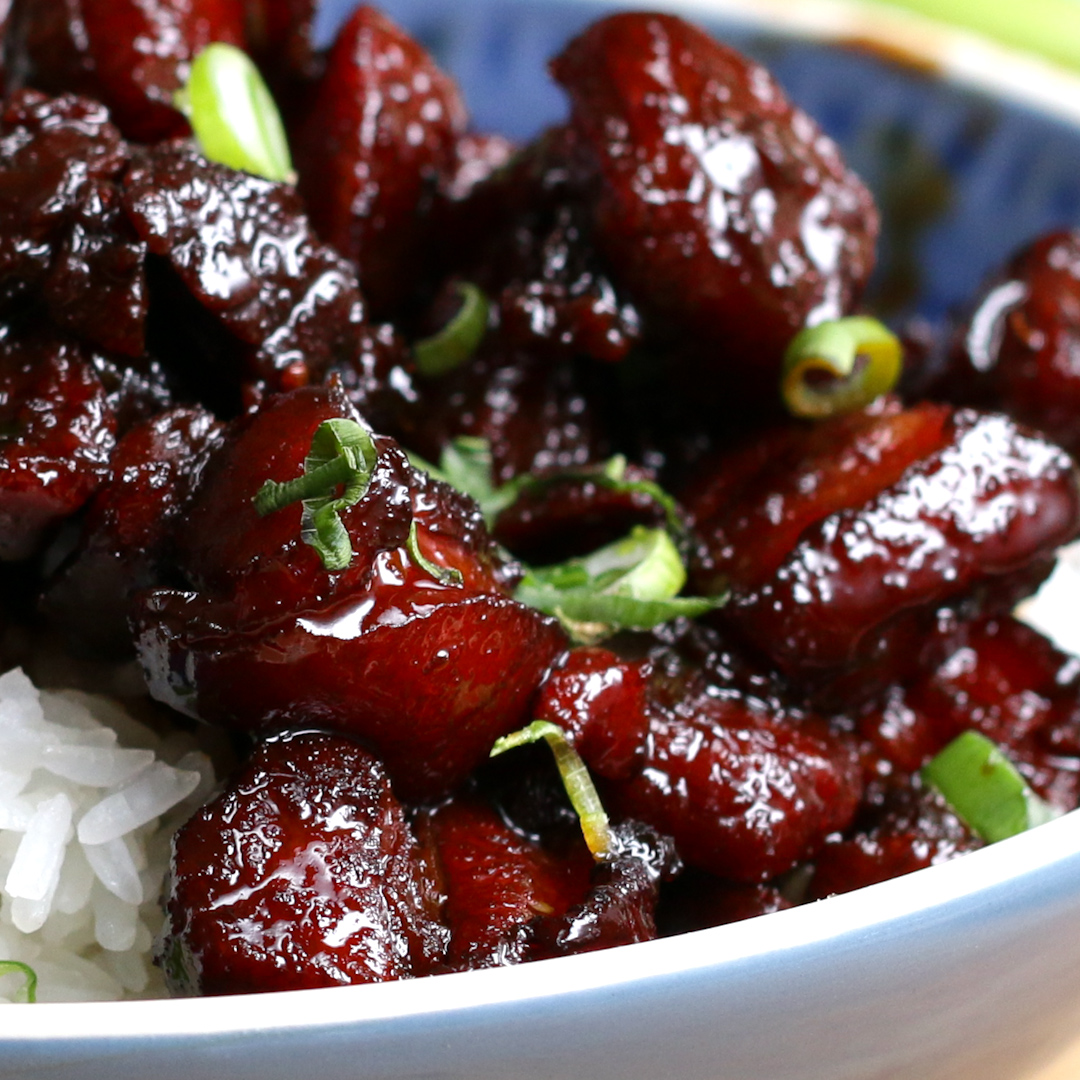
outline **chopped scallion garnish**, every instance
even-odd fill
[[[590,645],[623,629],[647,630],[680,616],[697,617],[721,605],[723,599],[678,597],[686,581],[686,571],[674,542],[665,530],[638,526],[625,538],[587,555],[554,566],[528,569],[514,596],[521,602],[559,618],[569,635],[577,642]]]
[[[295,183],[296,178],[280,113],[257,67],[243,51],[231,45],[219,42],[208,45],[193,61],[187,83],[175,96],[175,106],[187,117],[203,154],[211,161],[273,181]]]
[[[898,338],[876,319],[862,316],[853,316],[823,323],[800,331],[791,342],[785,354],[782,372],[781,393],[788,410],[795,416],[813,419],[823,419],[859,409],[892,390],[899,378],[902,365],[902,348]]]
[[[36,994],[38,977],[33,968],[22,962],[11,960],[0,961],[0,977],[11,975],[22,976],[23,984],[11,997],[14,1002],[31,1004],[36,1003]]]
[[[406,547],[412,561],[441,584],[447,586],[461,586],[463,582],[463,575],[459,570],[438,565],[426,558],[420,549],[417,532],[417,524],[415,520],[411,523]]]
[[[586,766],[562,729],[553,723],[541,720],[497,740],[490,754],[494,757],[517,747],[545,740],[551,748],[567,794],[580,822],[582,832],[589,850],[598,862],[613,858],[615,846],[608,819]]]
[[[437,334],[417,342],[413,345],[413,355],[420,373],[426,376],[435,377],[445,375],[463,365],[475,352],[486,333],[490,306],[485,294],[475,285],[463,281],[457,288],[462,301],[459,311]]]
[[[1057,811],[1033,792],[1016,768],[993,742],[977,732],[967,731],[954,740],[934,757],[922,770],[924,780],[939,791],[954,812],[970,829],[987,842],[994,842],[1016,835],[1056,817]]]
[[[283,483],[267,480],[254,498],[255,508],[261,517],[298,502],[302,502],[301,540],[315,548],[327,570],[338,571],[346,569],[352,560],[351,542],[338,514],[357,503],[367,491],[378,455],[370,432],[354,420],[332,419],[322,423],[315,432],[302,476]],[[336,494],[339,487],[345,487],[340,497]]]

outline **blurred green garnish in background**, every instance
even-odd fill
[[[883,4],[909,10],[972,30],[1011,46],[1037,53],[1055,62],[1080,70],[1080,0],[877,0]]]

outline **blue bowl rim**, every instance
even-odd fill
[[[1039,897],[1080,907],[1080,810],[1075,810],[1034,830],[926,869],[838,896],[740,922],[614,949],[513,967],[464,972],[390,983],[223,997],[41,1004],[20,1014],[18,1031],[0,1035],[0,1048],[38,1044],[137,1042],[168,1036],[182,1039],[241,1032],[247,1035],[365,1025],[420,1016],[461,1013],[495,1006],[572,996],[590,990],[633,992],[642,982],[692,972],[723,977],[726,969],[742,973],[765,961],[798,963],[800,956],[846,945],[907,938],[923,924],[940,927],[943,921],[964,925],[986,912],[1025,908]]]

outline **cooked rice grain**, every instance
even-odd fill
[[[183,734],[163,739],[125,713],[116,702],[77,691],[38,691],[19,668],[0,676],[0,958],[29,964],[38,974],[38,1001],[108,1000],[163,995],[163,984],[150,959],[153,937],[161,920],[157,901],[168,862],[170,834],[214,788],[211,761]],[[11,1001],[19,989],[19,980],[7,974],[0,981],[0,1002]]]

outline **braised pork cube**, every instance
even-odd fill
[[[76,344],[45,331],[29,333],[2,326],[0,336],[0,560],[20,560],[37,552],[56,525],[80,509],[107,478],[116,435],[116,420],[88,353]]]
[[[623,661],[604,649],[576,650],[548,677],[535,714],[566,729],[598,782],[608,810],[647,823],[673,839],[684,862],[731,881],[762,883],[809,857],[833,831],[844,828],[853,818],[862,790],[855,746],[817,719],[783,711],[733,689],[714,686],[700,673],[671,658],[667,668],[653,668],[649,661]]]
[[[256,380],[272,391],[297,387],[319,379],[332,361],[356,354],[363,325],[363,307],[354,273],[345,260],[316,240],[294,189],[208,162],[188,147],[178,142],[143,151],[131,165],[124,184],[124,208],[152,254],[165,259],[192,299],[235,340],[239,370],[205,372],[206,380]],[[180,336],[174,351],[183,351],[183,311],[172,317],[166,311],[159,337]]]
[[[192,60],[211,42],[224,42],[244,48],[244,22],[240,0],[13,0],[9,58],[16,82],[52,93],[77,92],[103,100],[127,137],[144,143],[188,132],[187,121],[174,105],[174,94],[184,83]]]
[[[371,6],[360,6],[338,34],[311,104],[295,127],[294,144],[301,188],[318,235],[358,264],[363,292],[378,316],[389,316],[407,302],[424,272],[433,200],[438,186],[456,166],[456,144],[466,125],[466,110],[455,84],[436,65],[421,46]]]
[[[689,402],[734,400],[739,410],[775,401],[782,355],[790,338],[805,325],[844,314],[853,307],[872,268],[878,220],[870,194],[844,164],[838,150],[811,119],[790,104],[769,72],[675,16],[637,12],[613,15],[590,26],[551,63],[553,74],[571,96],[571,126],[583,145],[592,182],[593,236],[616,284],[640,310],[647,333],[669,345],[670,389]]]
[[[347,737],[308,731],[263,742],[221,795],[198,812],[174,837],[172,869],[165,902],[167,923],[157,956],[173,993],[232,994],[386,981],[430,974],[443,963],[448,934],[440,921],[441,894],[380,762]]]
[[[593,464],[609,455],[618,414],[618,385],[607,365],[625,360],[642,335],[635,308],[618,296],[591,243],[587,212],[567,175],[563,129],[555,129],[531,145],[462,200],[444,208],[444,261],[454,270],[421,325],[421,335],[439,330],[460,308],[460,280],[478,286],[491,302],[487,332],[472,358],[447,375],[417,379],[418,405],[407,439],[422,454],[437,462],[441,446],[457,435],[484,437],[491,446],[496,479],[504,481],[522,473]]]
[[[963,731],[976,730],[998,745],[1039,795],[1063,812],[1080,805],[1080,663],[1057,649],[1037,631],[1008,615],[981,619],[963,628],[959,641],[939,665],[902,686],[893,687],[881,706],[866,710],[859,720],[859,732],[869,743],[871,755],[885,761],[894,775],[903,776],[915,772]]]
[[[129,159],[129,150],[101,104],[69,95],[55,99],[27,90],[8,99],[0,116],[0,294],[5,302],[17,301],[20,310],[36,300],[59,327],[107,350],[137,359],[143,352],[147,299],[144,267],[145,247],[121,212],[119,182]]]
[[[982,843],[950,809],[940,796],[916,783],[914,787],[907,781],[891,785],[880,803],[866,809],[852,835],[831,837],[818,855],[808,889],[807,899],[820,899],[830,895],[846,892],[947,861],[965,852],[982,847]]]
[[[1080,451],[1080,371],[1074,359],[1080,344],[1080,233],[1060,232],[1044,236],[1016,254],[1006,267],[984,285],[956,339],[942,380],[932,390],[960,403],[1004,411],[1017,420],[1038,429],[1074,454]]]
[[[127,657],[133,649],[128,624],[135,592],[171,581],[172,543],[177,521],[185,511],[210,453],[220,444],[223,425],[202,409],[172,409],[134,427],[118,443],[110,465],[109,476],[86,509],[79,546],[49,584],[41,602],[45,613],[81,651],[112,658]]]
[[[594,866],[589,890],[583,900],[561,916],[551,913],[539,914],[528,927],[528,959],[540,959],[571,955],[654,939],[657,935],[656,910],[661,883],[672,879],[681,871],[682,865],[669,838],[636,821],[625,821],[613,829],[614,849],[610,857]]]
[[[1007,610],[1048,574],[1056,550],[1080,531],[1080,497],[1074,465],[1063,451],[1003,416],[926,404],[905,411],[885,400],[863,412],[808,427],[790,425],[713,464],[685,501],[710,552],[696,586],[707,591],[730,582],[731,601],[719,617],[791,677],[809,686],[826,684],[855,668],[903,664],[916,626],[926,635],[935,629],[940,607],[961,604],[968,618],[982,610]]]
[[[578,834],[577,844],[567,850],[553,851],[511,826],[493,807],[478,797],[456,796],[435,811],[418,831],[435,852],[432,862],[439,867],[441,886],[446,895],[444,919],[451,931],[447,960],[455,969],[508,965],[528,960],[528,926],[538,915],[560,917],[585,899],[593,859]]]
[[[313,723],[349,731],[367,740],[383,758],[401,796],[414,799],[436,795],[464,779],[487,755],[496,738],[521,725],[543,673],[565,642],[554,622],[509,598],[519,572],[502,560],[473,501],[414,469],[392,439],[367,434],[340,389],[308,388],[269,399],[262,409],[234,422],[224,447],[213,456],[177,535],[178,564],[191,590],[155,590],[144,597],[139,617],[138,646],[154,695],[206,721],[247,730],[266,730]],[[329,570],[315,547],[303,540],[305,509],[297,502],[260,518],[253,501],[266,480],[285,483],[301,476],[316,433],[326,421],[351,420],[374,458],[365,492],[338,520],[353,551],[346,567]]]

